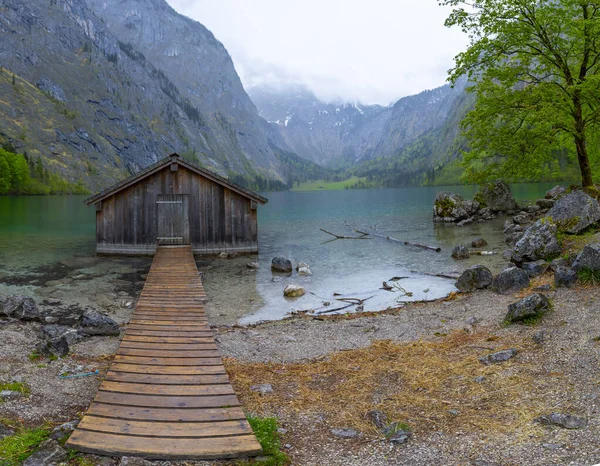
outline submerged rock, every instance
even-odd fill
[[[486,267],[482,265],[475,265],[470,267],[461,274],[455,285],[461,292],[471,292],[477,289],[482,289],[488,287],[492,282],[493,276],[490,270]]]
[[[557,413],[553,413],[548,415],[543,415],[538,418],[537,421],[545,425],[552,425],[561,427],[567,429],[580,429],[586,426],[587,423],[585,419],[575,416],[568,414]]]
[[[293,266],[291,260],[283,257],[276,257],[272,259],[271,270],[276,272],[283,273],[291,273],[293,270]]]
[[[463,245],[458,245],[452,250],[451,257],[457,260],[462,260],[469,259],[470,257],[469,251],[467,247]]]
[[[530,261],[535,261],[546,258],[553,255],[559,254],[562,250],[558,242],[557,233],[557,225],[549,219],[540,219],[533,225],[527,229],[522,237],[517,242],[514,247],[512,257],[515,262]]]
[[[81,331],[88,335],[118,336],[120,333],[120,329],[117,323],[109,317],[98,313],[94,311],[86,311],[83,316],[81,323]]]
[[[258,262],[250,262],[246,264],[246,266],[247,268],[253,270],[258,270],[260,267]]]
[[[459,222],[471,218],[476,214],[479,207],[479,203],[475,201],[465,200],[460,194],[447,192],[438,192],[434,201],[433,216],[435,222]]]
[[[474,240],[473,240],[471,244],[472,247],[475,248],[481,248],[489,244],[487,242],[484,238],[478,238]]]
[[[600,243],[586,245],[583,249],[578,255],[576,259],[573,264],[573,268],[575,271],[588,270],[595,272],[600,270]]]
[[[548,217],[552,218],[558,226],[559,230],[571,234],[578,234],[600,221],[600,205],[597,200],[580,190],[576,190],[558,199],[553,207],[548,213]]]
[[[486,356],[479,358],[479,360],[482,364],[487,365],[495,364],[499,363],[504,362],[514,357],[518,354],[517,350],[513,348],[486,355]]]
[[[511,192],[509,185],[503,181],[496,181],[496,182],[485,184],[480,187],[474,198],[479,203],[482,208],[488,207],[491,212],[506,212],[518,209],[518,206]]]
[[[530,282],[528,274],[523,270],[513,266],[505,269],[493,279],[491,286],[493,290],[501,294],[509,294],[517,292],[529,286]]]
[[[504,321],[509,323],[523,321],[523,320],[541,315],[547,311],[550,307],[550,303],[548,299],[545,295],[539,293],[535,293],[525,298],[524,298],[519,301],[508,306],[508,312]]]
[[[290,298],[295,298],[303,296],[305,293],[305,289],[302,287],[297,285],[289,284],[284,290],[284,296]]]

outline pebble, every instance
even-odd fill
[[[342,438],[355,438],[359,436],[359,432],[353,429],[349,428],[332,428],[334,429],[330,429],[331,434],[332,434],[337,437]]]
[[[514,357],[518,354],[517,350],[513,348],[486,355],[486,356],[479,358],[480,362],[485,365],[489,365],[504,362]]]
[[[251,392],[252,391],[257,392],[264,396],[265,395],[273,393],[273,388],[271,384],[257,384],[259,385],[254,385],[250,387]]]

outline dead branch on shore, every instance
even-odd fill
[[[330,232],[324,229],[320,228],[321,231],[332,236],[336,239],[346,239],[355,240],[366,239],[370,239],[368,234],[361,234],[361,236],[355,237],[340,235]]]
[[[315,312],[314,315],[320,315],[327,314],[343,310],[353,306],[363,306],[364,302],[374,297],[375,296],[371,296],[363,299],[357,298],[336,298],[336,301],[347,303],[349,303],[344,306],[319,312]]]

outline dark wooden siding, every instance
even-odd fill
[[[97,214],[97,251],[101,253],[118,254],[151,254],[155,251],[157,243],[157,211],[156,202],[159,195],[178,194],[187,195],[189,214],[189,240],[195,254],[212,254],[222,252],[254,252],[258,250],[256,209],[251,209],[251,200],[221,185],[183,167],[179,166],[177,171],[172,171],[169,165],[164,169],[101,201],[101,207]]]

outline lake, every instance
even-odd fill
[[[497,272],[507,263],[500,256],[506,247],[503,241],[502,218],[489,222],[461,227],[432,223],[432,206],[437,190],[450,190],[472,198],[476,187],[463,186],[449,188],[431,187],[361,190],[263,193],[270,200],[267,205],[259,207],[259,270],[243,281],[261,298],[239,308],[240,324],[280,318],[293,311],[317,309],[321,311],[343,306],[333,294],[366,299],[365,310],[379,310],[396,306],[404,301],[439,298],[454,290],[453,281],[429,276],[422,273],[458,272],[475,263],[484,263]],[[75,257],[93,256],[95,245],[95,211],[84,205],[82,196],[61,196],[25,197],[0,197],[0,273],[6,275],[25,274],[36,268]],[[357,227],[375,226],[385,234],[402,240],[426,244],[443,248],[440,253],[402,245],[381,239],[357,240],[334,240],[319,229],[350,236],[356,235],[347,224]],[[270,270],[270,261],[275,256],[289,257],[295,264],[300,261],[309,263],[314,274],[310,277],[274,277]],[[451,249],[458,243],[468,243],[480,235],[490,243],[486,249],[500,254],[493,256],[474,256],[466,261],[456,262],[450,256]],[[513,184],[512,191],[518,201],[531,201],[541,197],[555,184]],[[228,260],[206,259],[198,263],[206,268],[205,275],[210,281],[212,270],[233,275],[240,266],[240,259],[231,262],[231,266],[222,266]],[[305,286],[309,294],[299,299],[290,301],[282,297],[282,290],[288,282]],[[397,282],[411,297],[398,288],[394,293],[380,290],[383,282],[393,277],[407,277]],[[223,296],[235,294],[238,287],[235,279],[224,281]],[[323,302],[331,302],[327,308]]]

